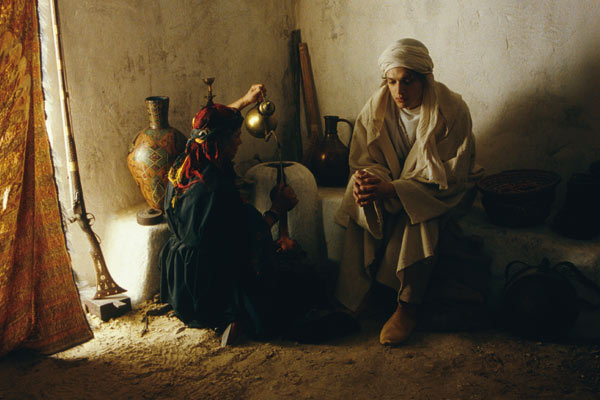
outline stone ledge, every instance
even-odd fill
[[[600,282],[600,237],[592,240],[577,240],[566,238],[553,231],[548,223],[550,219],[545,224],[537,226],[524,228],[509,228],[493,225],[489,220],[480,202],[476,201],[472,209],[459,222],[466,234],[473,234],[483,238],[486,252],[492,256],[492,295],[496,301],[500,299],[505,279],[505,266],[512,261],[518,260],[534,266],[540,264],[543,258],[548,258],[552,264],[567,260],[577,266],[584,275],[596,282]]]
[[[319,198],[321,202],[322,218],[321,222],[324,234],[325,246],[328,260],[338,263],[341,262],[343,252],[345,232],[345,228],[339,225],[334,222],[335,215],[340,206],[346,188],[319,187],[318,192]]]
[[[581,241],[565,238],[551,230],[548,225],[517,229],[505,228],[491,224],[478,200],[471,211],[459,221],[465,233],[479,236],[483,239],[486,252],[492,256],[491,270],[492,274],[492,302],[498,302],[504,283],[504,271],[507,264],[515,259],[537,266],[545,256],[553,263],[569,261],[576,265],[586,276],[596,282],[600,282],[600,239]],[[110,272],[116,282],[127,290],[134,306],[145,300],[149,299],[159,290],[158,255],[164,243],[170,235],[166,222],[151,226],[140,226],[136,220],[136,213],[146,205],[140,205],[121,213],[110,221],[106,242],[103,247]],[[343,198],[344,188],[318,187],[318,195],[321,207],[321,224],[323,235],[316,235],[311,239],[325,243],[310,244],[306,247],[325,247],[328,261],[339,263],[343,255],[345,229],[334,222],[334,218]],[[303,240],[311,240],[307,237]]]
[[[596,282],[600,282],[600,237],[593,240],[580,241],[566,238],[553,231],[548,224],[528,228],[514,229],[497,226],[492,224],[487,217],[478,199],[468,214],[460,219],[459,223],[466,235],[477,235],[483,239],[486,252],[492,257],[491,271],[492,275],[491,290],[491,302],[496,303],[500,300],[505,280],[504,274],[506,265],[511,261],[519,260],[532,265],[538,265],[544,257],[548,258],[552,264],[562,261],[568,261],[574,264],[589,278]],[[319,187],[318,191],[322,204],[323,225],[328,257],[330,261],[340,262],[343,251],[345,230],[334,222],[335,213],[340,205],[344,192],[344,188],[329,188]]]
[[[158,268],[158,258],[163,245],[168,240],[170,233],[166,221],[156,225],[145,226],[139,225],[136,218],[137,212],[147,207],[145,203],[123,211],[109,220],[106,237],[103,247],[108,269],[115,281],[126,290],[125,294],[131,298],[131,302],[134,307],[140,303],[151,298],[159,291],[160,279]]]

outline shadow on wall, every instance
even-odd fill
[[[509,169],[531,168],[551,170],[561,174],[562,180],[557,192],[557,198],[561,200],[566,189],[566,181],[574,172],[587,172],[591,162],[600,159],[600,79],[598,71],[600,66],[600,55],[596,52],[586,54],[574,64],[570,71],[580,71],[579,75],[569,75],[567,82],[557,84],[551,81],[557,74],[542,73],[540,77],[533,73],[530,87],[515,92],[510,101],[503,105],[496,116],[480,129],[477,138],[478,161],[486,168],[486,173],[490,174]],[[564,90],[555,90],[558,86]],[[556,207],[560,200],[555,203]]]

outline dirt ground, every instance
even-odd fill
[[[149,331],[142,336],[144,312],[160,306],[149,302],[119,318],[104,322],[94,316],[87,315],[96,337],[87,343],[47,358],[24,351],[14,352],[0,360],[0,399],[301,399],[600,399],[600,344],[552,343],[534,342],[513,337],[497,330],[451,333],[417,331],[405,345],[395,348],[382,347],[378,342],[379,329],[386,316],[368,311],[360,318],[361,332],[327,344],[308,345],[285,341],[265,343],[246,341],[224,349],[213,331],[187,328],[171,314],[150,317]]]

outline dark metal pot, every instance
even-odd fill
[[[579,314],[579,302],[577,294],[572,284],[560,271],[561,263],[551,267],[548,260],[544,259],[539,266],[532,266],[519,261],[515,261],[508,264],[505,271],[505,284],[502,308],[503,321],[510,331],[520,336],[535,340],[553,340],[565,337],[573,326]]]

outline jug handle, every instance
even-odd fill
[[[343,122],[347,123],[350,127],[350,134],[347,146],[348,149],[350,149],[350,146],[352,138],[354,127],[354,126],[351,121],[344,119],[340,118],[339,117],[338,122]]]

